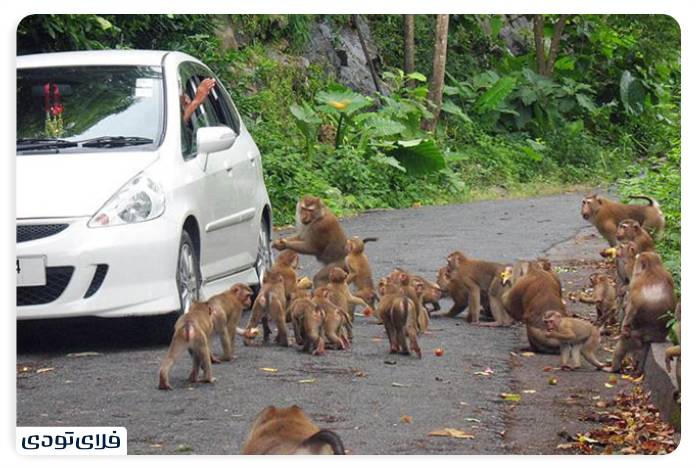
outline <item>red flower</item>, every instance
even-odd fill
[[[63,105],[59,103],[57,103],[52,106],[51,105],[50,111],[53,116],[56,116],[61,115],[64,109]]]

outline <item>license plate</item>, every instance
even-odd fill
[[[34,286],[42,286],[46,285],[46,256],[37,256],[35,257],[17,257],[15,269],[17,273],[17,287]]]

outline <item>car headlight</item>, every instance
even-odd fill
[[[127,183],[100,208],[88,223],[88,227],[104,227],[143,222],[157,218],[165,211],[165,198],[162,188],[150,178],[141,172]]]

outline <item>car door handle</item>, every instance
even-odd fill
[[[255,166],[257,158],[257,156],[255,153],[251,152],[250,151],[247,155],[250,162],[252,166]]]
[[[225,161],[224,163],[224,167],[228,175],[232,175],[232,174],[234,168],[233,164],[229,161]]]

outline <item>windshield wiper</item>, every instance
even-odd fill
[[[141,137],[109,136],[104,136],[82,141],[80,142],[82,147],[96,147],[107,148],[127,146],[151,144],[155,140],[148,138]]]
[[[17,150],[22,151],[29,150],[48,149],[72,147],[78,146],[77,142],[74,142],[66,140],[51,138],[21,138],[16,140]]]

